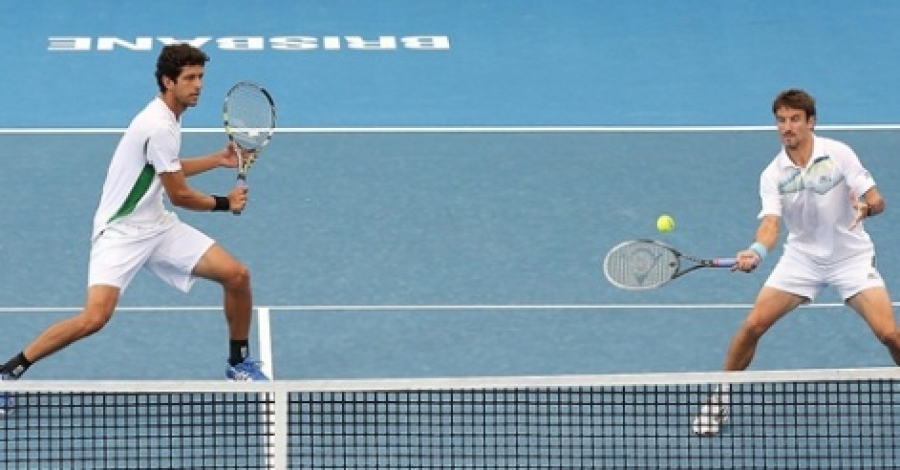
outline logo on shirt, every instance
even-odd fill
[[[820,194],[825,194],[842,182],[844,177],[839,168],[832,158],[827,155],[816,158],[806,169],[793,168],[790,174],[780,181],[778,185],[779,191],[781,195],[796,193],[807,190]]]

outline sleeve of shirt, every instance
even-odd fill
[[[844,177],[850,189],[858,196],[860,196],[870,189],[876,184],[871,174],[862,164],[855,152],[849,146],[842,146],[841,152],[836,152],[840,157],[840,164],[844,174]]]
[[[155,169],[157,173],[172,172],[181,170],[178,139],[176,134],[177,130],[164,126],[158,126],[150,135],[145,145],[145,153],[147,160]]]
[[[782,206],[781,195],[778,188],[777,178],[773,175],[770,167],[763,172],[760,177],[760,188],[761,210],[758,215],[758,218],[761,219],[768,215],[773,215],[781,217],[782,213]]]

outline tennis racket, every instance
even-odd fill
[[[656,240],[642,239],[628,241],[618,244],[609,251],[604,260],[604,273],[609,282],[619,288],[630,290],[644,290],[658,288],[679,277],[702,268],[731,268],[737,263],[735,258],[702,259],[687,255],[670,246]]]
[[[237,186],[246,185],[247,173],[273,135],[276,122],[276,110],[274,102],[269,92],[261,86],[255,83],[247,81],[242,81],[232,86],[226,94],[223,107],[224,128],[230,140],[234,145],[238,157],[237,174]],[[239,215],[241,211],[233,211],[234,215]]]

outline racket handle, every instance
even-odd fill
[[[737,258],[717,258],[712,260],[712,267],[718,267],[729,268],[734,267],[737,263]]]
[[[236,187],[245,187],[246,185],[246,176],[243,174],[239,174],[237,177]],[[236,216],[241,215],[242,210],[233,210],[232,213]]]

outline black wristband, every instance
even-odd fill
[[[215,200],[215,205],[212,211],[229,211],[231,206],[228,197],[214,195],[212,196]]]

